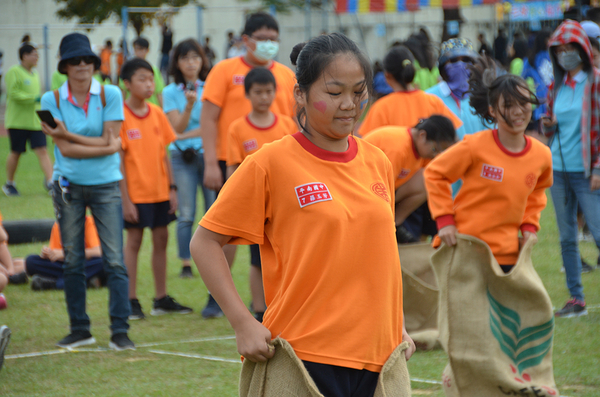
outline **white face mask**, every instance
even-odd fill
[[[575,70],[582,62],[581,58],[577,50],[569,51],[563,52],[557,56],[557,60],[560,66],[567,71]]]
[[[273,59],[277,55],[279,48],[279,43],[275,41],[267,40],[262,41],[256,41],[256,48],[253,54],[258,58],[264,61],[268,61]]]

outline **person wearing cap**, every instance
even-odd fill
[[[581,25],[588,37],[590,41],[593,58],[593,63],[596,68],[600,68],[600,26],[594,22],[590,21],[582,21]]]
[[[19,49],[20,63],[10,68],[6,74],[5,82],[7,94],[5,120],[5,127],[8,131],[10,142],[10,153],[7,158],[6,167],[7,179],[1,190],[9,197],[20,195],[14,183],[15,176],[20,157],[26,151],[27,141],[38,158],[39,163],[44,175],[44,187],[48,189],[49,184],[51,184],[52,166],[46,147],[46,136],[42,133],[39,119],[35,112],[40,109],[40,97],[41,93],[39,76],[35,68],[38,61],[38,53],[35,44],[27,41],[22,43]]]
[[[55,210],[65,254],[64,265],[64,286],[67,308],[69,314],[71,333],[57,343],[58,347],[71,348],[96,343],[90,332],[90,321],[86,311],[86,293],[84,236],[86,207],[90,208],[96,224],[102,250],[102,255],[110,297],[109,311],[112,335],[109,347],[117,350],[136,349],[128,336],[130,307],[128,296],[128,275],[123,261],[122,212],[119,182],[122,178],[118,151],[122,144],[118,138],[124,117],[122,96],[119,88],[111,85],[102,86],[92,78],[95,69],[100,68],[100,58],[92,51],[88,37],[79,33],[72,33],[63,37],[60,44],[60,60],[57,69],[69,78],[58,90],[45,93],[42,98],[42,108],[51,112],[57,125],[55,129],[42,122],[42,130],[53,138],[55,143],[55,157],[53,194]]]
[[[460,38],[454,38],[442,43],[439,60],[439,66],[440,74],[443,80],[439,83],[425,92],[439,97],[450,110],[462,121],[463,125],[456,130],[459,141],[465,136],[488,128],[474,112],[469,103],[469,97],[468,93],[470,72],[468,68],[479,56],[475,51],[472,44],[468,39]]]

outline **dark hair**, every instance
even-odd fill
[[[23,61],[23,56],[32,53],[36,48],[33,43],[27,42],[23,42],[19,48],[19,59]]]
[[[291,57],[292,64],[296,66],[296,79],[300,90],[307,95],[314,82],[322,77],[324,70],[334,61],[335,57],[341,54],[351,54],[356,58],[363,70],[365,75],[365,87],[370,97],[372,97],[372,86],[373,76],[371,67],[368,59],[353,41],[341,33],[333,33],[326,35],[321,35],[314,38],[305,44],[299,52],[296,58]],[[305,108],[298,108],[296,112],[299,123],[303,130],[307,131],[303,123],[306,118],[306,112]]]
[[[293,48],[290,54],[290,60],[293,65],[296,65],[296,61],[300,52],[304,47],[306,44],[306,42],[296,44]]]
[[[112,45],[113,45],[111,40],[106,40],[105,45],[108,46],[112,47]]]
[[[134,75],[137,70],[141,69],[145,69],[153,73],[154,73],[151,65],[146,61],[140,58],[134,58],[124,63],[121,68],[120,77],[123,81],[131,81],[132,76]]]
[[[471,73],[469,80],[470,92],[469,103],[479,117],[487,123],[492,124],[497,121],[491,114],[489,110],[490,106],[498,111],[500,97],[503,97],[505,102],[505,109],[515,103],[522,105],[529,103],[540,106],[540,102],[535,95],[530,89],[526,81],[519,76],[508,74],[497,77],[496,70],[496,65],[493,59],[488,56],[481,56],[476,61],[474,65],[469,66]],[[501,114],[505,121],[510,125],[505,114]],[[528,94],[524,95],[521,90],[526,90]]]
[[[185,84],[186,82],[178,66],[178,62],[179,58],[185,56],[190,52],[195,52],[199,54],[202,60],[202,65],[198,77],[200,80],[204,81],[210,69],[210,63],[201,45],[193,38],[189,38],[177,44],[175,48],[171,59],[170,74],[173,75],[176,84]]]
[[[421,68],[425,68],[431,70],[435,65],[436,60],[427,36],[422,35],[418,34],[413,34],[402,44],[407,47],[413,55],[416,60],[418,61]]]
[[[253,68],[246,76],[244,82],[245,93],[248,94],[253,84],[272,84],[276,89],[276,81],[274,76],[268,69],[262,68]]]
[[[273,16],[267,13],[263,12],[258,12],[249,15],[246,21],[242,34],[250,36],[256,31],[264,27],[279,32],[279,27],[277,22]]]
[[[26,43],[31,41],[30,35],[28,34],[26,34],[22,37],[21,42],[22,43]]]
[[[513,59],[519,58],[524,60],[527,56],[529,50],[528,49],[528,45],[527,40],[523,38],[519,38],[514,41],[513,44],[514,55]]]
[[[146,39],[142,37],[137,37],[133,42],[133,46],[137,46],[142,48],[145,49],[149,49],[149,41]]]
[[[535,68],[535,61],[537,54],[544,51],[548,51],[548,41],[552,33],[549,29],[542,29],[536,36],[534,42],[534,46],[532,51],[530,51],[528,59],[530,64]]]
[[[600,51],[600,42],[596,38],[587,36],[589,37],[588,38],[592,47],[593,48],[594,48],[598,51]]]
[[[441,115],[431,115],[429,118],[420,120],[418,124],[414,128],[418,130],[422,130],[426,132],[426,141],[443,142],[455,142],[457,138],[456,132],[452,121],[446,117]]]
[[[415,74],[414,57],[407,47],[402,45],[398,46],[395,46],[390,49],[384,58],[383,63],[383,67],[385,71],[392,75],[393,78],[405,89],[414,80]]]

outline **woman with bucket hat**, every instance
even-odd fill
[[[64,271],[66,304],[70,320],[71,333],[57,343],[58,347],[71,348],[96,343],[90,332],[90,321],[85,309],[86,299],[84,232],[86,207],[90,208],[97,226],[110,296],[109,311],[112,335],[109,347],[117,350],[136,349],[128,336],[130,307],[128,297],[128,276],[123,262],[122,241],[122,214],[119,182],[122,178],[118,151],[121,145],[118,136],[123,118],[123,103],[120,90],[113,86],[102,86],[92,78],[94,72],[100,65],[100,59],[91,49],[89,39],[81,33],[72,33],[63,37],[60,46],[60,60],[57,69],[69,78],[58,90],[45,93],[42,98],[42,109],[50,111],[56,123],[54,128],[42,122],[42,130],[53,138],[56,145],[55,150],[54,180],[53,191],[55,211],[60,227],[65,254]]]

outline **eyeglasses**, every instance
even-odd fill
[[[95,57],[91,56],[85,56],[81,57],[76,57],[66,60],[67,65],[75,66],[80,65],[82,61],[86,64],[91,64],[95,63],[96,59]]]
[[[71,201],[72,196],[71,198],[70,188],[69,190],[70,185],[69,181],[65,178],[61,176],[59,176],[58,184],[62,192],[62,198],[65,203],[65,204],[69,205]]]
[[[179,60],[186,62],[197,62],[202,59],[200,55],[187,55],[179,58]]]

